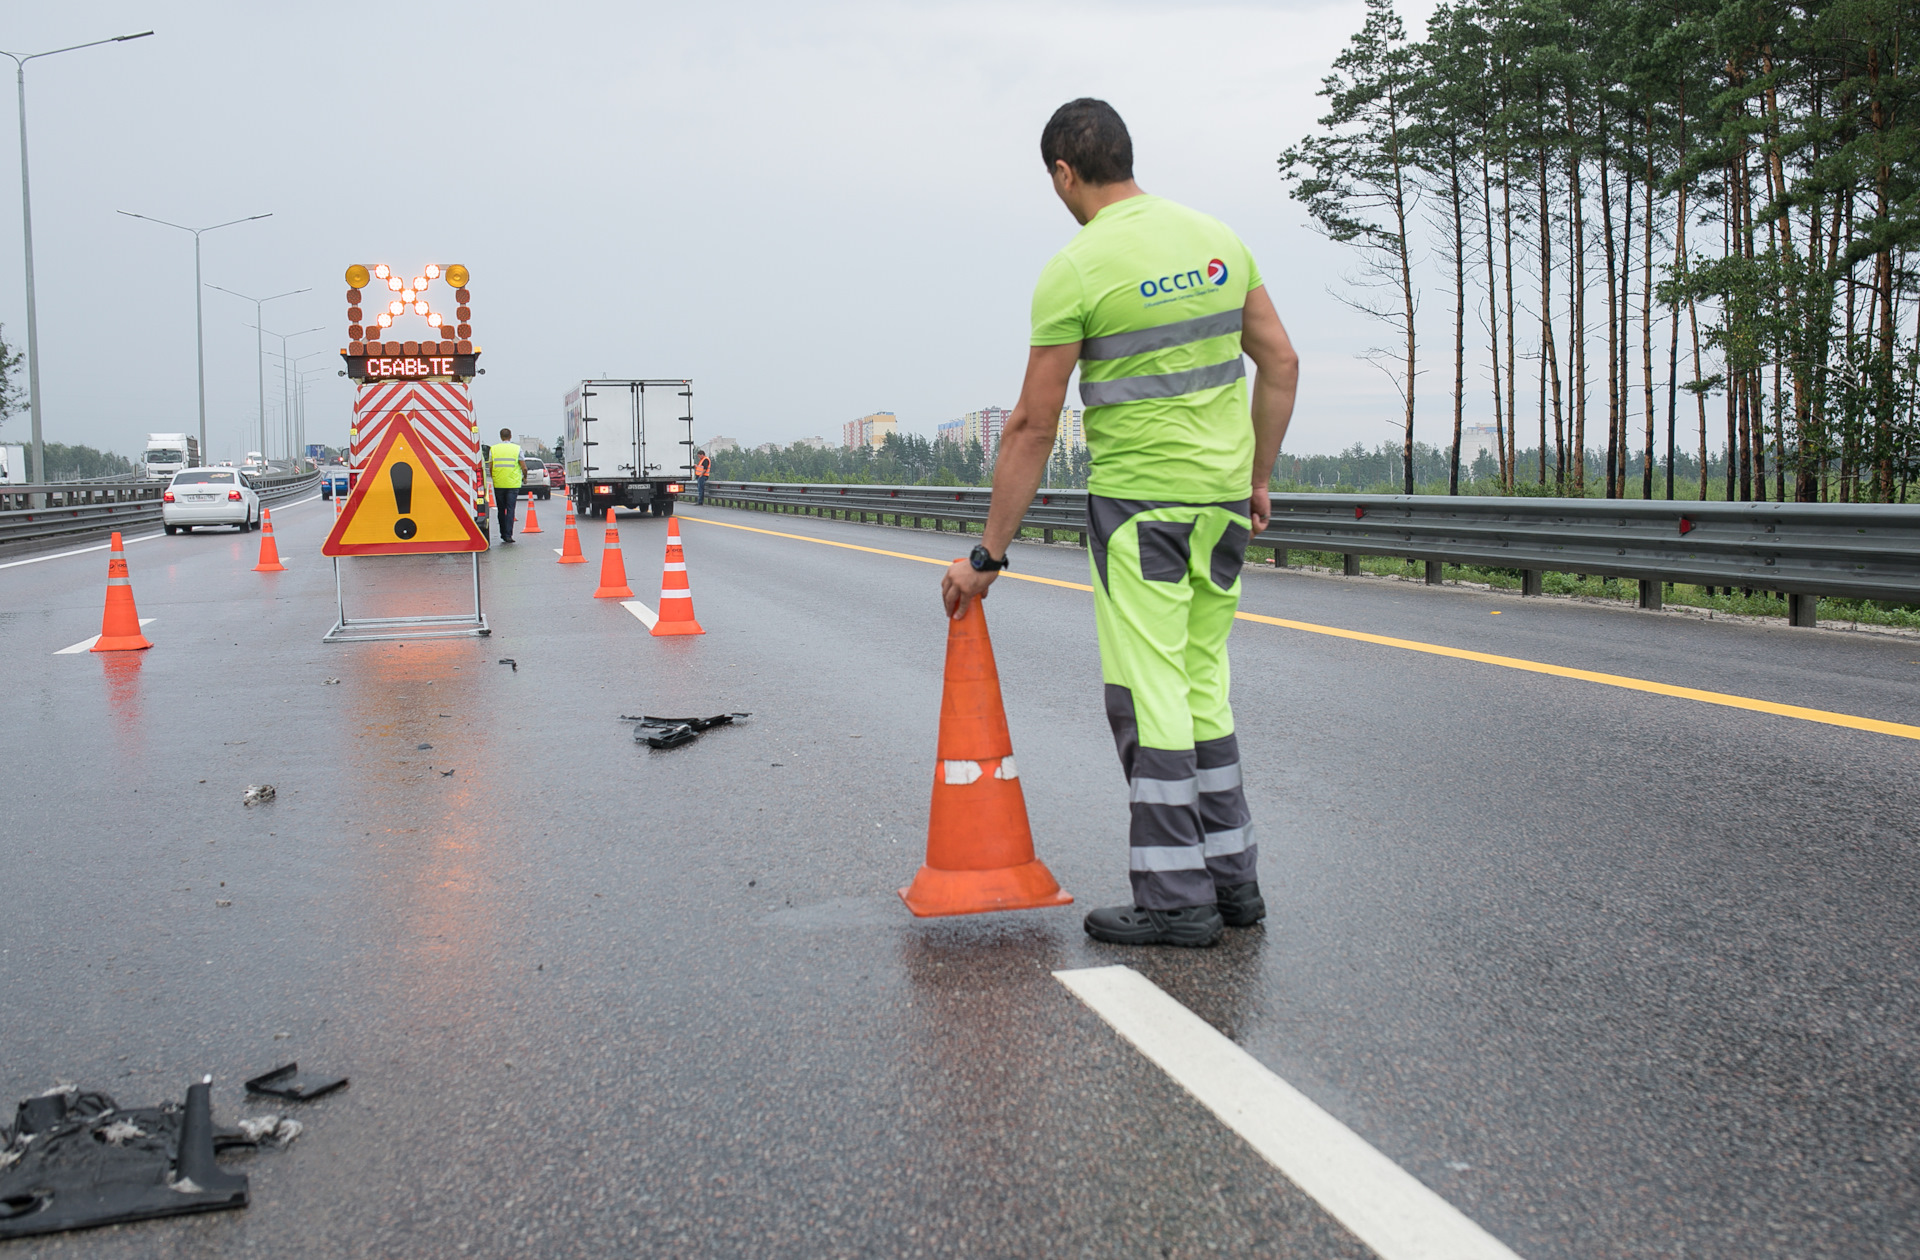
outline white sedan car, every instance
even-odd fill
[[[255,529],[260,519],[260,504],[257,492],[245,474],[234,468],[193,468],[177,472],[162,496],[162,516],[165,532],[170,535],[191,530],[196,526],[233,525],[243,532]]]

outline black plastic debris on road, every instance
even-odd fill
[[[517,660],[514,658],[500,658],[497,663],[511,666],[513,672],[517,673]]]
[[[751,713],[737,712],[705,717],[683,717],[677,718],[621,715],[621,720],[638,722],[634,734],[635,742],[642,742],[655,749],[669,749],[693,742],[700,734],[715,727],[731,725],[750,717]]]
[[[249,1093],[270,1095],[297,1101],[309,1101],[348,1084],[348,1077],[299,1072],[297,1062],[290,1062],[246,1081],[245,1086]]]
[[[249,1200],[248,1178],[218,1167],[215,1147],[254,1146],[259,1140],[240,1130],[216,1130],[212,1121],[209,1083],[191,1084],[184,1106],[174,1102],[123,1110],[108,1094],[65,1087],[18,1103],[14,1125],[0,1128],[0,1240],[170,1216],[245,1207]]]

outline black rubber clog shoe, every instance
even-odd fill
[[[1250,927],[1266,916],[1266,905],[1259,889],[1257,881],[1249,881],[1229,887],[1216,887],[1217,906],[1226,927]]]
[[[1085,915],[1084,928],[1090,937],[1108,943],[1126,945],[1150,945],[1161,944],[1188,947],[1208,947],[1218,940],[1224,928],[1222,916],[1214,905],[1162,911],[1133,906],[1119,906],[1096,909]]]

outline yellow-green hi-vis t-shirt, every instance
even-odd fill
[[[1105,206],[1043,269],[1033,297],[1032,345],[1081,343],[1080,390],[1091,462],[1090,491],[1105,497],[1201,503],[1238,502],[1250,493],[1254,445],[1241,345],[1242,314],[1247,293],[1263,283],[1250,252],[1233,232],[1214,218],[1161,198],[1142,195]]]

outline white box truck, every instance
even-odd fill
[[[693,447],[692,387],[690,380],[608,379],[583,381],[565,395],[565,451],[569,490],[582,516],[603,515],[610,509],[646,510],[652,516],[671,516],[676,497],[683,492],[692,475]],[[656,419],[684,425],[684,439],[673,427],[657,426],[649,446],[648,409]]]
[[[0,444],[0,484],[26,484],[29,479],[29,472],[25,446],[18,444]]]
[[[186,468],[201,466],[199,444],[196,436],[184,433],[158,433],[149,435],[144,458],[145,475],[150,479],[165,479]]]

